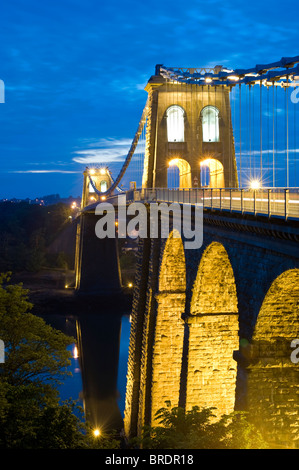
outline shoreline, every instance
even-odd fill
[[[52,314],[54,313],[64,315],[69,312],[73,315],[78,315],[86,313],[100,313],[107,309],[109,313],[116,314],[122,312],[122,314],[130,313],[132,305],[132,290],[128,288],[123,288],[120,292],[102,295],[89,293],[77,293],[73,287],[65,288],[66,282],[71,286],[75,275],[72,271],[54,270],[44,270],[38,273],[29,273],[25,272],[12,275],[11,282],[15,284],[22,283],[24,289],[28,290],[28,300],[34,305],[30,313],[41,315]]]

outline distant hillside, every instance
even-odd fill
[[[72,219],[73,214],[69,204],[61,203],[46,206],[35,204],[29,204],[25,202],[15,203],[7,201],[0,203],[0,272],[9,271],[17,272],[22,271],[28,271],[33,272],[37,271],[43,267],[72,269],[74,261],[75,229]]]

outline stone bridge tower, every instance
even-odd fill
[[[81,205],[81,210],[77,220],[75,263],[75,287],[78,292],[87,294],[119,294],[121,291],[121,275],[117,247],[117,238],[110,238],[100,239],[96,236],[95,229],[95,225],[101,216],[94,214],[97,204],[106,200],[105,192],[109,189],[113,182],[109,169],[105,167],[98,168],[86,168],[83,174],[83,187]]]
[[[147,127],[144,169],[142,185],[144,188],[169,187],[168,174],[169,166],[176,166],[179,171],[179,188],[202,187],[238,187],[238,181],[231,116],[230,97],[230,87],[225,85],[209,85],[188,84],[170,81],[162,76],[160,72],[160,66],[156,66],[156,75],[151,77],[145,88],[149,96],[149,110]]]
[[[87,206],[99,199],[99,197],[95,190],[93,184],[97,190],[103,193],[107,191],[112,184],[112,178],[109,169],[105,167],[101,167],[99,168],[86,168],[83,174],[83,187],[81,205],[82,209]],[[93,183],[92,185],[91,180]]]

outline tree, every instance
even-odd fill
[[[143,448],[154,449],[247,449],[265,448],[266,444],[259,432],[249,421],[246,413],[242,412],[235,412],[231,414],[222,416],[222,418],[217,420],[214,414],[214,408],[205,408],[193,407],[191,410],[187,411],[180,407],[171,408],[171,402],[166,402],[166,407],[161,409],[155,414],[159,424],[158,426],[145,426],[141,438],[132,440],[131,445],[133,446],[137,444]]]
[[[84,448],[117,446],[117,441],[111,441],[109,436],[96,441],[92,436],[88,427],[80,415],[75,414],[76,403],[69,401],[61,404],[57,387],[66,374],[67,367],[70,363],[70,354],[66,347],[73,343],[74,339],[51,327],[42,319],[30,313],[31,305],[28,301],[27,296],[28,292],[19,285],[9,285],[9,274],[0,274],[0,337],[5,343],[5,361],[0,368],[0,448]]]
[[[15,273],[25,270],[31,272],[39,271],[47,262],[48,248],[70,223],[71,211],[70,206],[61,202],[50,206],[41,206],[37,204],[2,202],[0,205],[0,271],[12,271]],[[59,267],[54,263],[54,267]]]

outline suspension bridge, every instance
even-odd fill
[[[134,287],[124,426],[127,436],[140,435],[145,424],[156,424],[156,411],[168,401],[189,410],[194,406],[215,406],[217,416],[238,409],[246,409],[274,446],[296,447],[298,432],[298,367],[290,358],[292,340],[299,337],[298,316],[299,288],[299,197],[297,160],[299,60],[298,56],[244,69],[231,69],[221,66],[198,68],[168,67],[159,64],[145,87],[148,97],[130,148],[118,172],[114,175],[107,164],[85,169],[84,175],[82,203],[78,224],[76,260],[76,289],[78,293],[117,294],[123,289],[117,249],[118,228],[115,224],[115,237],[97,238],[94,227],[101,216],[95,211],[100,202],[110,202],[116,209],[118,196],[125,196],[126,204],[142,201],[147,208],[156,202],[203,207],[203,245],[195,250],[184,250],[184,236],[176,233],[173,225],[168,238],[140,238]]]
[[[160,127],[164,127],[162,120],[168,120],[165,129],[168,136],[162,136],[163,143],[168,142],[169,152],[180,156],[165,163],[179,169],[179,178],[168,177],[168,185],[183,187],[207,186],[212,187],[252,187],[257,190],[261,187],[296,187],[298,170],[296,166],[297,152],[297,105],[296,91],[299,81],[299,72],[298,57],[280,59],[278,62],[266,65],[258,65],[247,70],[229,70],[223,67],[186,69],[157,66],[155,75],[146,87],[149,97],[144,108],[134,139],[120,171],[107,191],[96,191],[97,195],[109,196],[118,187],[126,172],[140,179],[140,170],[142,170],[142,187],[158,187],[157,174],[162,172],[157,163],[157,155],[153,158],[152,152],[157,152],[158,142],[150,149],[153,138],[158,140],[153,131],[156,119],[160,119]],[[156,116],[155,103],[157,99],[156,94],[163,103],[162,115]],[[226,158],[229,164],[223,169],[223,155],[219,155],[219,148],[226,146]],[[181,162],[185,147],[189,147],[189,162]],[[199,160],[200,167],[196,168],[191,164],[190,158]],[[205,167],[212,176],[211,181],[207,181]],[[196,148],[196,141],[205,145],[204,149]],[[136,171],[137,161],[135,153],[142,163]],[[230,175],[225,182],[222,177],[224,172]],[[145,147],[138,151],[138,141]],[[192,135],[193,128],[196,124],[196,135]],[[227,137],[231,140],[227,146],[225,141]],[[150,165],[153,176],[148,175]],[[215,158],[205,158],[209,153]],[[228,136],[230,131],[235,136]],[[224,129],[225,125],[232,129]]]

